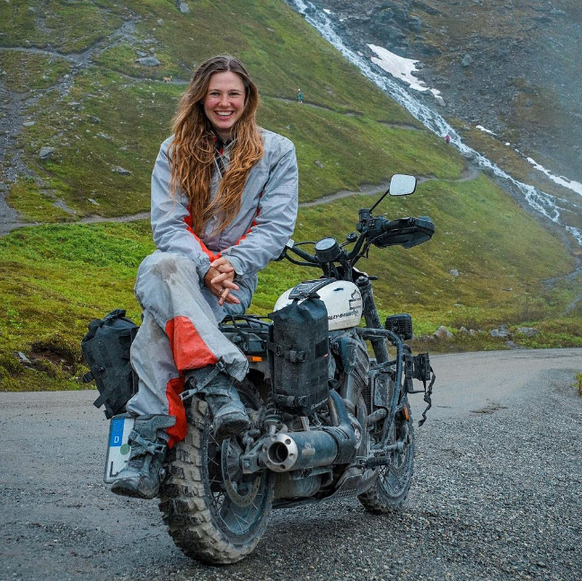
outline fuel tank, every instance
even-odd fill
[[[363,306],[362,296],[358,288],[354,283],[347,281],[338,281],[331,278],[311,281],[305,281],[283,293],[275,304],[274,311],[280,310],[292,302],[290,295],[295,294],[300,287],[304,289],[311,284],[317,288],[316,293],[324,303],[328,314],[328,327],[330,331],[345,329],[358,326],[362,318]]]

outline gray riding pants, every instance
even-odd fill
[[[167,430],[170,446],[183,439],[187,430],[185,411],[180,396],[184,386],[184,371],[196,369],[222,362],[230,376],[240,381],[245,377],[249,365],[244,354],[218,330],[218,322],[228,314],[242,314],[251,302],[252,290],[242,285],[236,295],[241,302],[240,306],[225,303],[221,308],[218,301],[200,281],[194,264],[187,258],[177,254],[156,251],[142,262],[139,268],[135,288],[135,294],[143,310],[143,320],[131,348],[131,363],[139,379],[139,389],[127,404],[127,411],[133,415],[169,415],[176,418],[176,424]]]

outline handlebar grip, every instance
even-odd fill
[[[387,234],[393,231],[402,229],[402,227],[407,225],[410,219],[408,218],[393,220],[389,220],[385,218],[381,217],[376,217],[374,226],[370,229],[369,233],[372,238],[376,238],[385,234]]]
[[[381,229],[383,233],[387,233],[393,230],[400,229],[407,226],[413,226],[415,223],[415,218],[409,218],[403,218],[389,221],[387,220],[381,225]]]
[[[431,238],[435,231],[433,222],[427,217],[408,217],[390,221],[384,218],[377,220],[374,229],[370,233],[370,239],[373,244],[381,248],[396,245],[400,245],[406,248],[410,248],[419,244]]]
[[[402,224],[400,220],[387,220],[381,224],[381,232],[386,233],[396,228],[398,228],[402,226]]]

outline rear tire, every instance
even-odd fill
[[[267,471],[243,475],[238,462],[242,447],[240,438],[231,438],[218,445],[213,437],[212,425],[207,404],[194,396],[187,414],[189,426],[186,438],[175,446],[168,456],[168,476],[162,484],[160,491],[160,509],[171,536],[178,547],[187,555],[199,561],[210,564],[227,564],[237,562],[252,552],[260,540],[266,527],[272,504],[274,489],[273,473]],[[261,401],[249,382],[238,391],[248,411],[259,409]]]
[[[378,514],[385,514],[400,509],[406,500],[410,489],[413,474],[415,442],[414,438],[413,423],[408,402],[406,402],[406,412],[399,412],[395,427],[395,440],[401,439],[404,433],[408,430],[407,443],[402,452],[391,452],[392,460],[391,464],[377,468],[379,474],[375,485],[368,491],[358,496],[358,499],[367,511]]]

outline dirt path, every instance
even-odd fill
[[[349,190],[341,190],[332,194],[325,196],[312,201],[300,203],[299,208],[305,208],[323,205],[348,197],[359,195],[375,196],[386,192],[389,186],[389,182],[385,182],[378,184],[363,184],[357,191]],[[90,216],[77,221],[58,223],[63,225],[76,224],[84,224],[110,222],[128,222],[149,219],[150,213],[147,211],[131,215],[112,217]],[[25,223],[17,221],[15,212],[12,220],[3,218],[2,207],[2,199],[0,195],[0,236],[4,235],[15,229],[23,227],[38,226],[43,223]],[[474,167],[468,167],[458,179],[449,181],[454,181],[461,182],[475,179],[480,175],[480,171]],[[422,183],[428,181],[438,179],[434,176],[420,176],[417,183]]]
[[[73,85],[75,77],[91,66],[91,60],[93,56],[111,48],[124,40],[131,39],[135,29],[137,18],[129,18],[123,22],[119,28],[80,53],[61,53],[57,51],[26,47],[0,47],[0,52],[16,51],[47,55],[68,61],[71,65],[71,69],[51,86],[43,90],[24,92],[13,91],[6,87],[0,75],[0,116],[0,236],[20,227],[37,225],[21,221],[18,212],[8,205],[6,199],[11,184],[15,183],[18,178],[34,177],[33,173],[23,161],[23,151],[15,145],[22,132],[24,111],[45,95],[54,92],[63,97],[67,95]],[[10,163],[6,162],[10,156]]]

